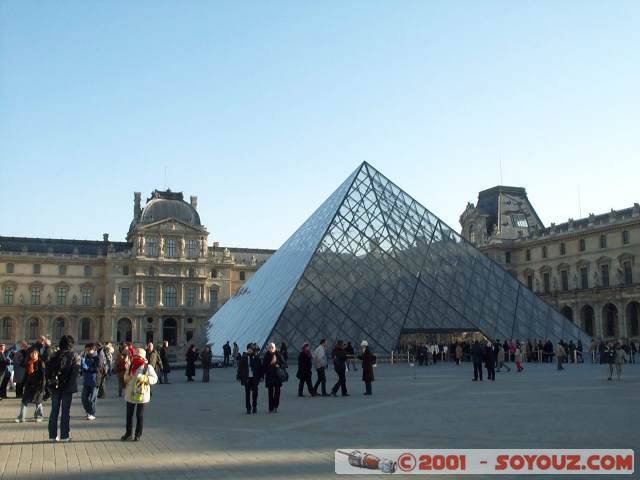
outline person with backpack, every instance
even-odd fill
[[[95,420],[96,406],[96,402],[98,390],[98,373],[100,369],[100,359],[94,344],[90,343],[85,345],[85,351],[81,361],[81,368],[83,376],[83,387],[81,396],[82,404],[86,414],[85,419],[90,421]]]
[[[343,346],[343,341],[339,339],[332,352],[332,356],[335,373],[338,375],[338,380],[331,390],[331,395],[337,398],[337,392],[339,388],[343,397],[349,396],[346,386],[346,371],[347,355]]]
[[[35,422],[42,422],[44,416],[42,403],[45,391],[45,365],[40,356],[38,350],[33,349],[29,351],[28,358],[24,367],[25,373],[22,381],[23,389],[21,399],[21,406],[18,415],[15,420],[17,424],[25,421],[28,405],[30,403],[36,404],[34,415]]]
[[[151,398],[150,386],[157,383],[158,377],[153,367],[149,365],[146,359],[146,351],[141,348],[137,348],[131,362],[126,362],[126,372],[124,378],[126,386],[125,394],[126,406],[126,429],[125,433],[121,438],[122,441],[132,440],[133,415],[135,409],[136,415],[136,424],[135,435],[132,441],[139,441],[143,432],[143,421],[145,404],[149,403]]]
[[[73,351],[74,340],[71,335],[65,335],[60,339],[59,350],[50,356],[45,368],[46,379],[52,402],[48,426],[49,442],[67,442],[71,441],[70,430],[70,411],[73,395],[78,390],[77,381],[80,370],[80,356]],[[60,435],[58,438],[58,420],[60,416]]]
[[[362,354],[358,357],[362,362],[362,379],[365,384],[365,390],[364,395],[372,395],[372,387],[371,383],[374,381],[374,377],[373,366],[376,362],[375,357],[371,352],[368,346],[368,342],[364,339],[361,343]]]

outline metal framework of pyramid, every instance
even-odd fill
[[[268,342],[285,342],[294,350],[299,349],[303,342],[317,343],[321,338],[359,342],[365,338],[379,354],[396,349],[402,331],[478,331],[491,339],[521,339],[582,340],[585,345],[591,338],[510,274],[463,239],[458,234],[366,162],[360,165],[230,300],[211,319],[207,337],[215,354],[220,356],[225,341],[235,341],[242,347],[252,341],[263,347]]]

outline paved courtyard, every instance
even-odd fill
[[[12,398],[0,402],[0,475],[2,479],[26,478],[113,479],[120,473],[127,479],[174,479],[239,478],[286,479],[334,477],[334,449],[340,448],[634,448],[637,455],[640,444],[640,365],[625,366],[623,382],[607,382],[604,365],[569,365],[564,372],[557,372],[552,365],[527,365],[524,373],[498,373],[496,382],[471,382],[471,365],[456,366],[448,364],[429,367],[411,367],[407,365],[382,365],[377,368],[373,397],[365,397],[359,371],[348,373],[349,398],[298,398],[294,381],[285,385],[279,413],[272,416],[266,412],[266,388],[260,386],[259,415],[245,415],[243,389],[236,383],[233,369],[213,369],[212,384],[186,383],[182,372],[172,373],[174,384],[154,386],[152,403],[146,409],[143,442],[120,442],[124,427],[124,401],[113,397],[115,380],[109,384],[108,398],[99,400],[96,422],[83,421],[79,397],[72,407],[72,442],[68,444],[48,444],[46,423],[14,424],[18,402]],[[331,372],[329,382],[335,381]]]

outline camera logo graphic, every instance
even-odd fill
[[[397,464],[399,469],[405,472],[409,472],[414,470],[417,464],[415,456],[410,453],[404,453],[398,457]]]

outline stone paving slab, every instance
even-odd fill
[[[334,449],[369,448],[635,448],[640,447],[640,365],[625,366],[624,380],[608,382],[604,365],[568,365],[565,371],[557,372],[553,365],[525,365],[525,373],[497,373],[497,382],[471,382],[471,366],[439,365],[415,368],[403,364],[378,366],[373,397],[365,397],[359,371],[348,373],[349,398],[297,398],[297,381],[285,384],[279,414],[266,414],[266,388],[260,386],[259,415],[245,415],[244,392],[231,369],[213,369],[212,384],[186,383],[181,371],[172,373],[173,384],[153,386],[152,403],[146,407],[144,436],[142,442],[123,442],[125,403],[114,396],[115,380],[109,383],[106,399],[98,400],[96,422],[83,421],[79,397],[72,405],[72,443],[48,444],[47,423],[14,423],[19,401],[12,398],[0,402],[0,479],[112,478],[120,472],[130,479],[206,479],[211,478],[310,479],[334,477]],[[329,373],[328,380],[333,383],[335,374]]]

